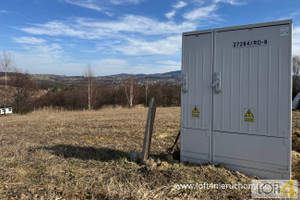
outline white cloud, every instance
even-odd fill
[[[214,13],[217,9],[217,5],[216,4],[212,4],[212,5],[201,7],[195,9],[191,11],[187,12],[183,15],[184,18],[188,20],[197,20],[214,19],[218,19],[218,16]]]
[[[166,17],[170,19],[173,18],[176,13],[176,11],[174,10],[171,11],[165,14]]]
[[[165,39],[152,42],[150,42],[139,40],[133,39],[129,39],[129,44],[117,47],[116,46],[116,50],[121,51],[123,54],[128,55],[152,55],[156,54],[163,55],[170,55],[178,53],[180,49],[181,45],[181,36],[172,36]]]
[[[63,51],[62,47],[58,44],[54,44],[56,43],[52,44],[47,44],[31,45],[27,45],[23,46],[24,50],[30,54],[34,55],[37,57],[44,58],[47,60],[49,57],[58,59],[62,58]]]
[[[100,6],[96,5],[94,1],[88,0],[66,0],[64,1],[70,4],[75,5],[86,8],[92,9],[97,11],[101,11],[103,10]]]
[[[172,19],[175,15],[179,9],[184,7],[188,4],[187,3],[183,1],[180,1],[178,2],[171,7],[175,8],[171,11],[165,14],[166,17],[170,19]]]
[[[204,3],[206,1],[204,0],[190,0],[191,2],[192,3],[198,5],[198,6]]]
[[[173,22],[160,22],[153,19],[141,16],[127,15],[123,19],[114,21],[106,21],[100,22],[93,19],[83,18],[73,18],[68,21],[54,21],[43,24],[36,24],[29,27],[20,28],[24,32],[36,35],[62,36],[66,36],[84,39],[99,39],[97,47],[91,51],[90,49],[86,50],[82,50],[82,52],[95,53],[102,52],[100,53],[105,54],[121,52],[126,55],[169,55],[176,54],[179,52],[181,45],[181,36],[176,36],[187,30],[192,30],[196,28],[196,24],[189,22],[184,22],[180,24],[177,24]],[[48,52],[59,58],[64,50],[58,45],[43,43],[38,43],[43,41],[39,40],[32,38],[20,38],[14,41],[28,45],[23,48],[30,49],[37,49],[42,52]],[[135,37],[140,38],[146,38],[150,35],[154,35],[157,39],[153,41],[146,40],[130,39]],[[29,46],[29,44],[38,44],[34,46]],[[110,41],[118,41],[116,42],[108,42]],[[130,33],[130,37],[127,35]]]
[[[27,51],[30,55],[31,54],[41,57],[47,57],[49,56],[57,58],[63,57],[61,55],[63,52],[62,48],[59,44],[55,43],[49,43],[45,40],[41,38],[29,37],[20,37],[16,38],[13,38],[13,40],[17,43],[22,44],[23,49]]]
[[[117,5],[119,5],[127,3],[137,4],[141,2],[143,0],[110,0],[111,3]]]
[[[216,20],[220,20],[220,18],[216,13],[216,12],[218,8],[218,4],[223,3],[232,4],[230,5],[239,6],[244,5],[247,3],[245,1],[239,0],[213,0],[213,3],[209,5],[205,6],[197,7],[194,9],[183,14],[183,17],[187,20],[197,21],[201,21],[209,19]],[[203,1],[201,0],[194,0],[193,2],[198,6],[203,4]]]
[[[76,30],[71,27],[67,23],[63,22],[56,21],[52,21],[44,24],[35,24],[35,25],[31,27],[27,27],[21,28],[19,29],[21,30],[28,33],[36,35],[41,35],[60,36],[67,36],[84,37],[84,32],[80,30]]]
[[[247,3],[245,1],[237,0],[215,0],[216,3],[227,3],[233,5],[237,5],[237,6],[241,5],[245,5]]]
[[[41,53],[48,54],[55,56],[60,57],[62,52],[62,47],[58,44],[57,44],[53,43],[55,44],[42,45],[34,47],[36,48],[35,51],[37,51]]]
[[[191,22],[184,22],[180,24],[176,24],[175,22],[160,22],[156,20],[149,18],[141,16],[131,15],[126,15],[121,19],[113,21],[101,21],[93,19],[85,18],[76,18],[71,21],[64,22],[60,21],[53,21],[43,24],[36,24],[30,27],[24,27],[19,29],[25,32],[36,35],[63,36],[69,36],[76,37],[84,39],[100,39],[106,37],[115,37],[122,38],[124,33],[134,33],[146,35],[176,34],[181,33],[187,30],[192,30],[196,28],[196,24]]]
[[[108,35],[125,32],[130,33],[137,33],[145,35],[154,35],[169,34],[180,33],[187,29],[195,28],[197,26],[190,22],[184,22],[180,24],[177,24],[173,22],[167,21],[169,22],[160,22],[154,19],[142,16],[132,15],[125,15],[122,19],[115,21],[111,21],[99,22],[99,20],[88,19],[84,18],[77,18],[77,24],[88,29],[90,33],[91,32],[104,34],[110,36]]]
[[[19,37],[17,38],[13,38],[15,42],[23,44],[40,44],[45,42],[45,40],[40,38],[30,37]]]
[[[173,5],[174,8],[179,9],[184,7],[188,4],[187,3],[183,1],[179,1],[178,3]]]
[[[137,4],[141,2],[143,0],[111,0],[107,1],[91,0],[63,0],[67,3],[81,7],[94,10],[97,11],[107,14],[108,16],[112,16],[113,15],[110,11],[111,9],[109,5],[109,4],[116,5],[120,5],[128,3],[133,4]]]

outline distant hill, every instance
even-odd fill
[[[142,84],[147,80],[151,83],[161,83],[174,84],[178,84],[179,80],[180,80],[181,72],[180,70],[176,71],[173,71],[165,73],[147,74],[135,74],[134,76],[138,84]],[[61,75],[45,74],[32,74],[33,79],[37,81],[38,83],[43,84],[51,85],[62,84],[73,85],[82,83],[83,77],[84,76],[65,76]],[[99,76],[95,77],[96,82],[100,84],[103,84],[111,86],[115,86],[122,85],[124,79],[126,79],[132,74],[128,74],[122,73],[124,74],[120,74],[105,76]]]
[[[173,71],[164,73],[148,74],[136,74],[134,75],[136,79],[171,79],[176,79],[180,78],[181,72],[181,70],[177,70],[179,71]],[[126,74],[122,73],[124,74],[119,74],[108,76],[103,76],[105,77],[122,78],[127,78],[132,74]]]

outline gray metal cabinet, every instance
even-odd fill
[[[291,68],[292,20],[280,21],[207,30],[183,33],[182,60],[182,98],[181,121],[181,161],[188,161],[200,163],[223,163],[230,169],[235,170],[265,178],[274,178],[289,179],[291,174]]]

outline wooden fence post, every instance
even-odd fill
[[[144,140],[142,153],[141,160],[143,162],[148,159],[149,154],[150,150],[151,144],[152,135],[154,122],[156,110],[156,103],[154,98],[151,98],[149,104],[148,114],[147,119],[146,125],[145,132]]]

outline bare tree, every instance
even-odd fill
[[[292,69],[293,75],[298,75],[299,73],[300,59],[300,57],[298,56],[293,56],[293,64]]]
[[[135,82],[134,75],[131,74],[127,81],[126,82],[125,87],[125,91],[126,97],[129,107],[132,107],[134,103],[136,94],[137,94],[137,86]]]
[[[14,101],[13,106],[14,106],[14,110],[20,113],[28,112],[33,106],[34,95],[39,88],[39,85],[32,79],[31,75],[26,72],[23,72],[19,70],[15,69],[16,70],[18,70],[12,74],[9,81],[9,85],[14,87],[13,94]]]
[[[87,93],[88,109],[89,110],[93,109],[95,101],[96,96],[95,91],[96,93],[96,85],[94,79],[94,74],[92,70],[90,65],[89,64],[84,72],[84,76],[86,80],[87,88]]]
[[[14,66],[13,68],[14,63],[13,62],[13,58],[11,54],[5,51],[3,51],[0,55],[0,71],[2,71],[3,69],[4,75],[5,86],[4,93],[4,107],[8,106],[7,105],[7,94],[8,90],[7,85],[8,79],[7,74],[8,72],[13,70]]]

